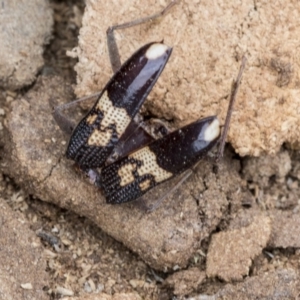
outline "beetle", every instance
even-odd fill
[[[93,183],[103,191],[106,198],[107,203],[114,204],[124,203],[138,199],[151,189],[156,186],[174,177],[179,175],[189,169],[202,159],[206,157],[208,152],[219,143],[219,151],[217,156],[217,160],[223,155],[224,145],[228,130],[231,116],[238,89],[246,61],[244,56],[242,63],[229,104],[224,128],[222,134],[220,124],[217,116],[212,116],[200,119],[162,137],[136,150],[113,163],[106,166],[99,170],[89,170],[89,177],[92,178]]]
[[[228,131],[233,107],[247,59],[243,56],[241,67],[234,86],[229,103],[224,128],[222,134],[220,124],[217,116],[212,116],[200,119],[160,138],[120,159],[114,163],[104,167],[99,171],[92,170],[90,174],[96,186],[103,190],[107,203],[114,204],[119,204],[135,200],[139,198],[152,188],[174,177],[179,175],[189,169],[202,159],[206,157],[208,152],[219,143],[219,150],[217,156],[217,161],[222,157],[226,138]]]
[[[53,117],[61,129],[71,135],[66,152],[66,157],[74,161],[77,166],[88,175],[90,169],[102,167],[106,162],[110,163],[121,157],[145,143],[153,139],[151,136],[149,127],[146,122],[141,121],[138,112],[157,80],[164,68],[172,52],[172,48],[167,46],[162,42],[154,42],[146,44],[139,49],[121,66],[120,58],[114,35],[114,30],[127,28],[150,21],[165,15],[178,2],[174,0],[160,12],[147,17],[122,24],[109,27],[107,31],[107,41],[110,59],[114,74],[101,92],[54,108]],[[62,111],[90,98],[97,96],[96,102],[84,118],[76,126],[63,115]],[[158,122],[154,127],[162,127]],[[138,122],[138,126],[134,123]],[[132,138],[134,132],[135,137]],[[125,142],[130,139],[128,143]]]
[[[189,169],[202,159],[206,157],[208,152],[218,144],[220,144],[217,159],[218,161],[223,154],[224,146],[229,126],[231,116],[238,89],[246,61],[244,56],[242,63],[229,104],[224,128],[222,134],[220,124],[217,116],[212,116],[200,119],[181,128],[135,151],[112,164],[106,166],[99,172],[94,173],[94,179],[96,186],[102,189],[105,195],[107,203],[114,204],[119,204],[135,200],[139,198],[152,188],[174,177],[179,175]]]
[[[116,44],[112,33],[114,29],[125,28],[148,21],[165,14],[176,2],[172,1],[162,12],[146,18],[112,27],[107,30],[109,50],[112,66],[115,73],[98,97],[92,108],[73,130],[73,126],[64,120],[60,111],[70,105],[66,105],[54,111],[54,118],[62,128],[68,128],[72,133],[66,152],[67,158],[74,160],[77,165],[89,178],[92,183],[103,190],[107,203],[118,204],[136,200],[157,185],[178,175],[190,168],[208,153],[214,146],[220,142],[220,149],[224,146],[235,96],[231,99],[223,132],[222,135],[220,124],[216,116],[211,116],[194,122],[173,132],[169,133],[154,141],[145,131],[135,127],[134,119],[139,110],[164,68],[172,52],[172,48],[168,47],[162,42],[157,42],[146,44],[138,50],[121,66],[119,60],[112,56],[118,56]],[[236,90],[241,77],[239,73]],[[223,150],[219,150],[219,151],[221,157]]]

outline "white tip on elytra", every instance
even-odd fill
[[[169,47],[161,43],[155,43],[150,46],[145,55],[149,60],[153,60],[158,58],[165,54],[168,48]]]
[[[220,134],[220,124],[218,119],[216,117],[206,129],[204,133],[204,139],[206,142],[210,142],[216,139]]]

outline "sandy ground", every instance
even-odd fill
[[[42,241],[44,257],[47,263],[47,272],[50,279],[44,289],[51,299],[58,299],[69,295],[82,296],[86,293],[105,293],[109,295],[120,293],[136,293],[143,299],[184,299],[198,295],[203,297],[193,299],[213,299],[206,295],[217,295],[216,298],[231,299],[254,299],[256,293],[275,295],[276,291],[272,294],[270,286],[277,285],[283,299],[294,299],[298,294],[298,273],[300,257],[299,248],[300,242],[297,236],[299,220],[299,195],[298,188],[300,176],[299,153],[287,147],[283,147],[275,157],[241,158],[228,146],[226,150],[227,156],[226,161],[233,164],[234,173],[241,184],[236,190],[242,189],[244,197],[238,200],[233,196],[226,209],[220,208],[223,213],[218,219],[218,224],[210,235],[202,239],[198,251],[192,255],[184,271],[180,272],[175,268],[165,273],[150,267],[137,255],[105,233],[89,219],[67,210],[40,200],[32,195],[28,196],[28,188],[23,189],[15,183],[20,181],[13,179],[4,172],[0,176],[0,195],[14,211],[20,213],[20,218],[29,223],[29,227]],[[50,1],[54,12],[54,26],[53,37],[44,54],[45,65],[41,73],[45,75],[59,75],[69,84],[75,84],[76,76],[74,69],[77,60],[66,56],[66,52],[77,46],[77,38],[81,24],[84,4],[78,0],[65,2]],[[19,92],[2,91],[0,100],[4,103],[0,111],[0,136],[2,141],[4,134],[3,127],[11,110],[11,103],[19,96],[25,94],[33,87],[29,87]],[[227,250],[228,242],[224,245],[224,241],[235,241],[231,256],[222,256]],[[232,270],[238,259],[244,260],[241,269]]]

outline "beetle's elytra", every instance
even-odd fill
[[[97,184],[103,190],[106,197],[107,203],[115,204],[122,203],[134,200],[140,197],[155,186],[181,173],[194,165],[195,163],[206,155],[208,151],[212,149],[220,138],[220,127],[218,119],[213,116],[194,122],[159,139],[136,151],[112,164],[102,168]]]
[[[128,59],[114,75],[103,90],[93,107],[86,116],[82,119],[73,132],[66,153],[67,158],[74,160],[82,169],[86,170],[88,169],[102,167],[123,134],[129,124],[140,108],[154,85],[165,66],[171,54],[172,49],[162,43],[149,43],[141,48]]]

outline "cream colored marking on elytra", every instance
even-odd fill
[[[160,43],[153,43],[146,52],[145,55],[149,60],[153,60],[158,58],[162,56],[167,52],[168,46],[165,45]]]
[[[107,146],[107,145],[111,139],[113,131],[110,129],[105,131],[101,131],[97,129],[95,129],[90,136],[88,140],[88,145],[93,146],[100,146],[104,147]]]
[[[205,130],[204,135],[203,133],[204,139],[207,143],[208,142],[215,140],[220,134],[220,124],[218,119],[216,117],[216,119],[212,121],[212,123],[208,125],[208,126]]]
[[[95,108],[100,111],[101,111],[103,115],[103,119],[101,121],[100,128],[103,130],[109,126],[115,124],[116,128],[116,131],[119,138],[122,135],[129,124],[131,120],[126,111],[124,108],[120,108],[114,107],[112,102],[111,101],[108,96],[107,91],[105,91],[99,100]]]
[[[140,177],[146,174],[150,174],[150,175],[154,176],[156,182],[158,183],[163,181],[171,177],[172,177],[173,174],[167,171],[162,168],[157,164],[156,157],[155,153],[152,152],[149,147],[145,147],[141,149],[128,156],[131,157],[142,162],[142,164],[137,170],[137,171]]]
[[[140,183],[139,186],[142,191],[143,191],[149,188],[151,184],[151,180],[150,179],[146,179],[146,180]]]
[[[127,185],[133,182],[134,182],[135,179],[133,175],[133,171],[136,169],[136,165],[134,164],[129,163],[119,168],[118,173],[118,174],[121,179],[120,185],[123,186]]]
[[[89,115],[86,119],[87,124],[91,125],[95,122],[97,118],[97,114],[93,114]]]

